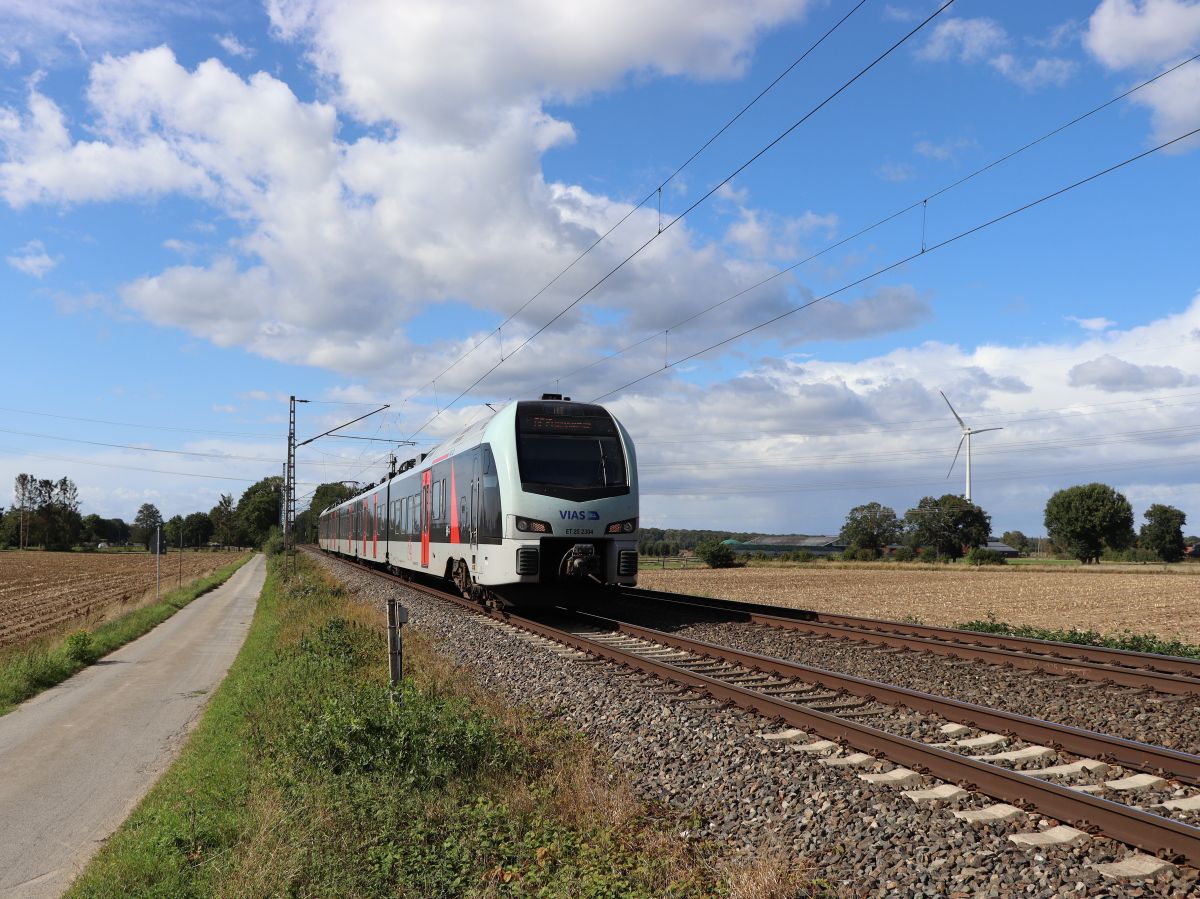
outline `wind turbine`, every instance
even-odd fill
[[[952,473],[964,441],[967,447],[965,489],[965,498],[967,502],[971,502],[971,435],[1002,429],[1001,427],[978,429],[969,428],[955,410],[943,392],[939,390],[944,400],[960,426],[962,434],[954,459],[947,474],[947,480]]]

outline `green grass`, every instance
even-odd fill
[[[1106,635],[1092,630],[1066,629],[1051,629],[1025,625],[1013,626],[989,618],[985,620],[976,620],[953,625],[958,628],[980,632],[1055,641],[1083,645],[1127,650],[1136,652],[1200,658],[1200,645],[1186,643],[1181,641],[1163,640],[1152,634],[1138,634],[1128,631],[1113,635]]]
[[[731,870],[703,857],[710,848],[675,838],[670,815],[662,825],[647,818],[616,772],[575,733],[497,702],[415,632],[405,632],[405,681],[396,693],[387,685],[386,644],[378,611],[350,600],[303,558],[299,574],[284,582],[273,559],[247,641],[179,759],[73,885],[69,897],[329,896],[472,897],[511,896],[592,897],[681,897],[723,895],[737,884]],[[788,868],[766,872],[787,891],[768,895],[796,895],[796,881]]]
[[[200,579],[166,593],[156,602],[99,625],[90,631],[81,630],[62,637],[36,640],[29,644],[0,651],[0,715],[10,712],[17,704],[65,680],[83,668],[149,631],[199,596],[218,587],[252,556],[248,555]]]

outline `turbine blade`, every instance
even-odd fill
[[[965,423],[954,409],[944,392],[939,391],[953,415],[963,429],[967,429]]]
[[[946,477],[948,480],[953,472],[957,459],[959,456],[963,443],[967,439],[965,434],[961,438],[953,460]]]
[[[1000,430],[1004,428],[1001,427],[994,427],[982,429],[972,430],[972,434],[984,433],[984,432]]]

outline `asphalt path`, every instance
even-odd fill
[[[0,719],[0,898],[58,897],[174,759],[215,687],[221,682],[245,638],[267,572],[262,555],[256,555],[219,588],[193,601],[158,627]]]

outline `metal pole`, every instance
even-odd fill
[[[158,600],[161,590],[161,524],[156,528],[155,545],[156,577],[156,601]]]
[[[184,538],[182,521],[180,525],[179,547],[178,587],[182,587],[182,570],[183,554]]]
[[[401,627],[408,619],[407,609],[398,603],[393,595],[387,598],[387,620],[389,655],[389,672],[390,684],[394,689],[401,683],[403,666]]]

